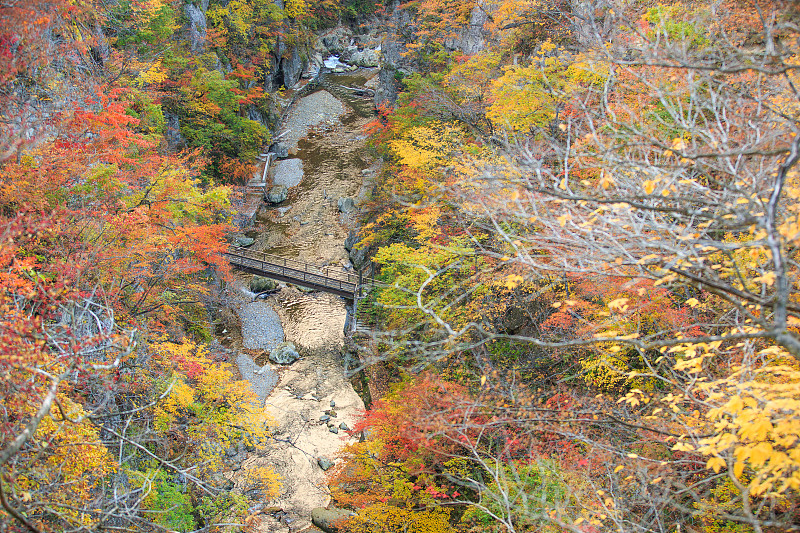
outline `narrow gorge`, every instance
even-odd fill
[[[280,497],[263,505],[251,524],[255,531],[301,531],[311,527],[312,509],[327,506],[331,500],[324,475],[344,446],[360,436],[349,433],[359,416],[363,415],[364,405],[345,374],[343,356],[347,301],[340,297],[284,283],[266,282],[267,293],[254,293],[253,275],[239,274],[226,290],[225,299],[238,317],[238,324],[231,325],[222,341],[238,351],[237,362],[241,375],[260,396],[275,424],[267,451],[249,455],[230,479],[244,488],[250,469],[270,465],[282,478]],[[268,188],[285,184],[289,197],[278,203],[262,201],[251,225],[242,229],[249,249],[325,267],[354,271],[346,240],[357,231],[360,207],[369,199],[373,176],[381,165],[366,150],[363,128],[371,118],[372,103],[354,92],[373,93],[377,78],[377,69],[365,69],[345,74],[325,73],[311,81],[320,87],[299,98],[290,109],[277,136],[275,151],[286,157],[277,158],[268,171]],[[269,353],[288,343],[302,356],[288,366],[270,362]],[[256,177],[263,175],[263,163],[253,170]],[[364,262],[356,250],[353,259]]]

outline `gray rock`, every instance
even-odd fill
[[[351,50],[349,46],[348,51],[348,57],[347,61],[352,65],[356,66],[369,68],[378,66],[380,61],[380,48],[377,49]]]
[[[236,236],[234,239],[234,245],[241,247],[248,247],[254,244],[255,240],[256,239],[244,236]]]
[[[340,422],[339,428],[345,431],[349,431],[350,429],[348,425],[346,423],[342,422],[341,424]]]
[[[350,63],[354,55],[359,52],[358,47],[354,45],[349,45],[343,49],[340,53],[339,57],[340,61]]]
[[[326,457],[322,456],[317,459],[317,462],[320,467],[323,471],[326,471],[333,467],[335,463]]]
[[[296,287],[300,292],[308,294],[311,293],[316,292],[316,289],[311,288],[298,285]]]
[[[361,247],[355,247],[350,251],[349,256],[352,263],[355,269],[360,270],[367,263],[367,259],[370,249],[366,246]]]
[[[179,150],[185,146],[185,140],[182,136],[180,130],[180,124],[179,117],[173,113],[164,112],[163,114],[165,119],[166,129],[165,135],[168,145],[171,150]]]
[[[302,180],[304,174],[302,160],[297,158],[296,158],[277,161],[274,166],[274,177],[273,181],[274,185],[284,185],[287,187],[293,187],[299,185]]]
[[[323,66],[324,62],[324,58],[320,52],[315,52],[311,55],[310,62],[310,69],[317,71]]]
[[[192,52],[197,52],[201,51],[205,48],[206,40],[207,21],[204,11],[192,4],[187,4],[184,8],[186,16],[189,22],[189,32],[190,48]]]
[[[355,513],[346,509],[333,508],[327,509],[319,507],[312,510],[311,515],[312,523],[327,533],[338,533],[340,530],[336,523],[354,515]]]
[[[481,5],[476,5],[472,10],[470,16],[470,20],[458,44],[464,53],[468,55],[473,55],[485,49],[485,33],[484,26],[489,17],[488,13]]]
[[[278,285],[274,280],[265,277],[254,275],[252,279],[250,280],[249,287],[252,292],[257,293],[274,290],[277,289]]]
[[[339,430],[337,427],[331,427],[330,426],[329,431],[334,434],[338,434]]]
[[[276,364],[289,365],[301,357],[294,344],[290,342],[283,342],[275,349],[270,352],[269,359]]]
[[[276,143],[270,148],[271,152],[275,153],[276,157],[281,159],[289,157],[289,147],[280,143]]]
[[[281,60],[281,69],[283,73],[284,85],[288,88],[293,87],[300,79],[303,71],[307,63],[301,56],[297,47],[293,47],[290,55]]]
[[[337,202],[337,206],[340,212],[348,214],[355,210],[355,203],[353,199],[349,197],[340,197]]]
[[[351,230],[348,235],[348,236],[344,242],[344,247],[349,253],[355,245],[359,242],[359,238],[357,233],[355,230]]]
[[[337,405],[336,404],[334,400],[331,400],[330,403],[330,407],[333,408]]]
[[[278,204],[284,201],[288,198],[288,186],[280,184],[272,187],[269,191],[267,198],[269,202],[274,204]]]
[[[345,43],[349,42],[348,36],[341,31],[334,30],[331,34],[322,37],[322,43],[331,54],[336,54],[340,53],[345,49],[346,45]]]
[[[323,422],[325,422],[329,420],[330,418],[330,416],[326,414],[324,414],[320,416],[319,420]]]

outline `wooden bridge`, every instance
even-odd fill
[[[364,290],[375,285],[375,281],[370,277],[365,277],[361,273],[357,274],[349,273],[339,268],[329,267],[321,267],[298,261],[238,247],[234,247],[224,254],[233,267],[244,271],[276,280],[295,284],[301,286],[338,295],[350,300],[355,300],[363,295]]]

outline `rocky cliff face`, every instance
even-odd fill
[[[190,48],[193,53],[199,53],[205,50],[207,29],[207,21],[205,13],[208,7],[208,0],[203,0],[199,6],[192,4],[185,4],[184,11],[188,20],[188,36]]]
[[[489,20],[489,15],[485,1],[479,1],[477,5],[471,11],[469,23],[462,33],[461,39],[455,43],[455,48],[461,50],[464,54],[471,55],[475,54],[484,50],[486,41],[488,35],[484,28],[485,23]]]
[[[381,69],[379,75],[379,81],[374,100],[376,107],[383,105],[394,105],[397,99],[399,89],[398,72],[409,72],[413,69],[409,61],[405,59],[404,55],[407,51],[405,35],[409,32],[413,24],[410,12],[400,8],[400,2],[396,0],[390,5],[391,15],[386,25],[386,31],[383,39]]]
[[[376,107],[382,105],[393,105],[397,98],[399,88],[398,73],[405,75],[415,70],[414,62],[406,57],[408,39],[414,39],[416,23],[410,11],[401,6],[399,0],[394,0],[387,9],[391,14],[386,21],[375,21],[383,30],[383,37],[379,83],[374,99]],[[458,50],[469,56],[484,50],[490,37],[484,26],[490,17],[491,3],[482,0],[471,10],[469,22],[461,31],[458,37],[445,41],[445,47],[451,51]]]

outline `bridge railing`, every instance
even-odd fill
[[[253,251],[245,248],[235,247],[229,248],[229,255],[235,255],[242,256],[258,260],[267,263],[300,272],[304,272],[342,281],[348,283],[358,283],[360,277],[356,274],[353,274],[336,267],[322,267],[296,260],[270,254],[263,252]]]
[[[257,271],[268,277],[272,274],[294,281],[313,285],[355,295],[361,289],[370,286],[372,280],[363,278],[334,267],[322,267],[287,258],[237,247],[232,247],[225,255],[231,264]]]

